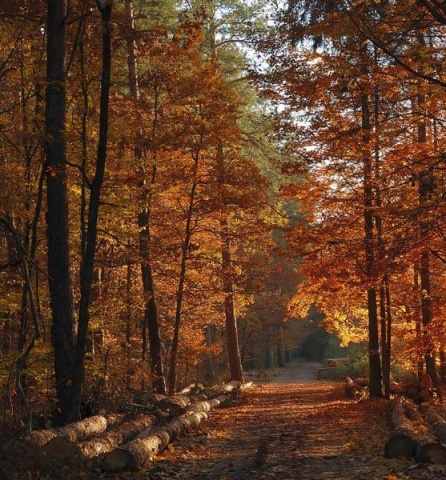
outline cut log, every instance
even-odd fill
[[[183,414],[191,403],[191,399],[185,395],[175,395],[162,399],[158,404],[159,409],[167,414],[169,419],[177,417]]]
[[[391,422],[394,430],[398,430],[399,431],[403,430],[407,430],[411,431],[412,429],[410,422],[405,413],[405,401],[403,397],[399,396],[394,399],[391,406],[392,410],[391,411]]]
[[[216,397],[225,394],[232,394],[236,395],[241,392],[253,386],[253,381],[242,383],[238,381],[232,381],[220,386],[214,387],[209,389],[205,389],[204,393],[210,398]]]
[[[347,397],[353,399],[357,400],[361,400],[365,398],[367,394],[367,387],[364,387],[357,384],[354,380],[349,377],[346,377],[345,382],[345,393]]]
[[[427,463],[429,458],[431,463],[441,460],[441,452],[443,449],[436,446],[444,447],[437,442],[425,423],[423,423],[423,417],[418,413],[415,405],[404,397],[400,396],[393,399],[392,406],[391,422],[393,427],[393,431],[391,436],[384,446],[384,453],[387,458],[396,458],[403,457],[407,459],[415,457],[417,461]]]
[[[41,447],[53,439],[60,437],[66,438],[72,442],[78,442],[102,433],[107,429],[108,421],[106,417],[100,415],[96,415],[79,421],[71,423],[57,429],[52,429],[35,431],[24,437],[24,441],[29,444],[36,447]]]
[[[125,470],[130,470],[135,471],[142,465],[151,459],[160,452],[179,435],[185,431],[196,427],[204,420],[208,418],[208,412],[197,412],[177,418],[164,427],[152,430],[147,433],[143,433],[134,440],[122,446],[115,449],[106,456],[103,462],[103,467],[106,472],[115,472]]]
[[[203,385],[199,383],[194,383],[176,393],[179,395],[188,395],[188,396],[192,395],[194,396],[200,394],[204,389]]]
[[[394,433],[386,443],[384,447],[384,453],[386,458],[402,458],[411,459],[415,455],[416,451],[416,444],[414,440],[411,436],[403,432],[398,433]]]
[[[446,465],[446,446],[443,445],[437,442],[429,442],[424,444],[420,444],[417,448],[415,458],[418,463],[426,463],[431,464]]]
[[[200,412],[204,411],[207,412],[219,406],[226,401],[227,397],[223,395],[220,395],[222,396],[212,398],[212,399],[204,401],[197,402],[190,405],[188,409],[188,412]]]
[[[114,429],[99,436],[83,442],[79,444],[80,453],[85,458],[91,458],[106,454],[118,446],[128,441],[142,431],[155,426],[156,422],[156,417],[151,415],[140,415],[139,417],[131,421],[122,424]]]
[[[189,405],[188,412],[160,428],[144,431],[134,440],[113,450],[104,458],[103,465],[104,469],[108,472],[127,470],[135,470],[160,452],[179,435],[185,431],[197,427],[204,420],[208,418],[208,412],[217,407],[227,399],[227,395],[221,395],[209,400]]]
[[[392,403],[391,418],[391,422],[393,427],[393,431],[391,436],[384,446],[384,453],[386,458],[398,458],[403,457],[410,460],[415,454],[417,445],[415,427],[405,413],[409,408],[407,400],[400,396],[394,399]]]
[[[432,427],[436,436],[437,436],[439,440],[442,444],[446,444],[446,422],[444,418],[437,412],[431,407],[427,406],[421,406],[420,410],[428,422]]]
[[[57,429],[46,429],[42,430],[38,430],[34,431],[27,435],[23,438],[24,442],[34,447],[41,447],[47,443],[52,439],[58,436]]]

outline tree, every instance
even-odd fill
[[[72,413],[73,384],[76,329],[70,263],[67,180],[65,124],[66,105],[65,76],[65,36],[67,9],[66,0],[50,0],[48,4],[47,23],[47,77],[46,100],[46,158],[45,167],[47,183],[47,218],[49,287],[51,298],[51,307],[53,318],[52,335],[55,353],[55,369],[57,396],[59,404],[61,422],[71,421]]]
[[[90,198],[89,196],[86,248],[82,261],[80,271],[80,287],[79,316],[74,363],[72,404],[69,419],[74,420],[80,417],[80,408],[82,397],[82,388],[84,381],[84,365],[87,336],[89,326],[91,295],[94,263],[97,246],[97,235],[101,192],[104,179],[107,155],[108,121],[111,68],[111,30],[112,0],[97,0],[97,7],[100,13],[102,22],[102,65],[99,130],[95,171],[90,187]]]
[[[135,148],[135,158],[142,163],[141,168],[143,177],[140,182],[143,208],[138,214],[138,225],[140,229],[139,240],[141,259],[141,269],[143,289],[143,296],[145,300],[145,319],[143,325],[143,359],[145,359],[147,347],[146,333],[148,329],[149,339],[151,364],[154,378],[153,384],[159,393],[166,394],[166,384],[164,372],[159,324],[158,311],[155,295],[153,275],[151,262],[150,247],[151,238],[150,231],[152,185],[155,181],[157,164],[157,149],[151,149],[152,162],[151,173],[147,174],[144,165],[141,161],[143,153],[141,132],[138,132],[138,144]],[[133,5],[131,0],[126,0],[125,6],[128,26],[127,39],[127,58],[129,73],[129,85],[132,98],[137,101],[140,95],[136,54],[136,48],[134,26]],[[159,113],[155,105],[151,133],[152,138],[156,135],[158,126],[157,121]],[[157,105],[157,99],[154,104]]]

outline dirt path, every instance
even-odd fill
[[[298,369],[287,370],[282,374],[252,388],[232,407],[213,411],[210,419],[197,430],[176,441],[174,446],[165,452],[145,471],[149,479],[244,480],[276,479],[281,480],[312,480],[431,479],[446,478],[445,471],[435,471],[426,467],[417,468],[405,461],[390,461],[383,458],[383,446],[389,434],[388,405],[384,400],[369,400],[358,403],[345,399],[342,383],[319,382],[314,380],[318,364],[307,364]]]

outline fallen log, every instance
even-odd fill
[[[160,410],[167,414],[169,419],[177,417],[183,414],[191,403],[191,399],[185,395],[172,395],[174,396],[167,397],[161,400],[157,405]]]
[[[176,393],[179,395],[183,395],[194,396],[200,394],[204,389],[203,385],[199,383],[194,383],[192,384],[191,384],[187,387],[184,388],[180,391]]]
[[[193,413],[202,412],[207,412],[219,406],[224,402],[226,401],[227,397],[223,395],[204,401],[197,402],[190,405],[188,409],[188,414],[189,412]]]
[[[113,472],[125,470],[135,470],[163,450],[183,432],[196,427],[204,420],[208,419],[208,412],[217,407],[227,399],[227,395],[220,395],[209,400],[200,402],[190,405],[188,411],[183,415],[173,420],[163,427],[142,432],[137,438],[130,442],[115,449],[106,455],[103,462],[103,467],[106,472]]]
[[[440,443],[436,442],[430,442],[419,445],[416,450],[415,458],[418,463],[426,463],[431,464],[446,465],[446,447]]]
[[[106,454],[121,444],[131,439],[141,432],[155,425],[156,417],[149,415],[140,415],[138,418],[124,423],[111,430],[91,439],[78,443],[65,437],[55,437],[48,442],[40,449],[40,453],[48,457],[64,462],[70,459],[78,459],[86,460]]]
[[[404,457],[407,459],[414,457],[417,462],[422,463],[446,464],[446,447],[437,441],[428,428],[426,424],[422,423],[423,419],[417,412],[413,403],[401,396],[395,399],[392,403],[392,410],[391,421],[394,428],[393,432],[389,440],[385,444],[384,451],[386,458],[393,458]],[[429,412],[433,417],[435,413]]]
[[[405,400],[401,395],[392,401],[391,420],[393,431],[391,436],[384,446],[384,454],[386,458],[395,458],[404,457],[408,459],[412,458],[415,454],[417,444],[415,440],[415,429],[405,412]]]
[[[442,444],[446,444],[446,422],[444,418],[435,410],[431,407],[427,406],[421,406],[420,410],[426,419],[426,420],[432,427],[435,433],[439,440]]]
[[[208,418],[208,412],[196,412],[188,415],[179,417],[163,427],[142,434],[134,440],[122,446],[115,449],[106,455],[103,462],[103,467],[106,472],[114,472],[126,470],[136,471],[141,466],[163,450],[179,435],[185,431],[196,427],[204,420]]]
[[[133,420],[126,422],[112,430],[103,434],[102,435],[80,443],[79,447],[82,457],[87,458],[91,458],[106,454],[121,444],[126,442],[142,431],[155,426],[157,418],[152,415],[140,415],[139,417]]]
[[[207,389],[205,389],[203,393],[207,395],[209,399],[225,394],[234,394],[236,395],[241,392],[252,386],[253,382],[251,381],[243,383],[239,381],[232,381],[222,385]]]
[[[99,415],[89,417],[76,422],[71,423],[59,428],[42,430],[35,431],[25,436],[23,440],[30,445],[36,447],[42,447],[53,439],[60,438],[66,438],[72,442],[78,442],[102,433],[107,429],[109,423],[106,417]]]
[[[409,460],[415,455],[417,446],[413,438],[408,433],[402,432],[397,432],[392,434],[388,441],[386,443],[384,447],[384,454],[386,458],[399,458],[403,457]]]

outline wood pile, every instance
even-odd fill
[[[126,420],[98,415],[75,422],[60,428],[36,431],[23,437],[23,441],[36,450],[37,456],[47,459],[51,458],[57,461],[93,462],[100,461],[102,469],[108,472],[137,469],[155,455],[159,453],[184,432],[197,426],[209,417],[209,412],[214,408],[225,405],[247,388],[251,387],[253,383],[230,382],[226,384],[207,389],[196,383],[172,396],[168,397],[151,392],[142,392],[128,404],[136,409],[132,417]]]
[[[440,407],[426,404],[435,394],[432,382],[428,375],[423,375],[417,383],[404,384],[391,381],[391,392],[394,396],[391,405],[391,412],[392,434],[385,444],[384,449],[384,455],[388,458],[399,458],[414,459],[419,463],[426,463],[446,465],[446,412],[438,412]],[[368,393],[368,379],[345,377],[345,393],[348,398],[359,400],[363,399]]]
[[[412,400],[402,395],[398,395],[392,402],[392,410],[391,419],[393,430],[391,435],[384,447],[384,453],[387,458],[399,458],[414,459],[419,463],[425,463],[446,465],[446,420],[431,406],[419,406]]]

